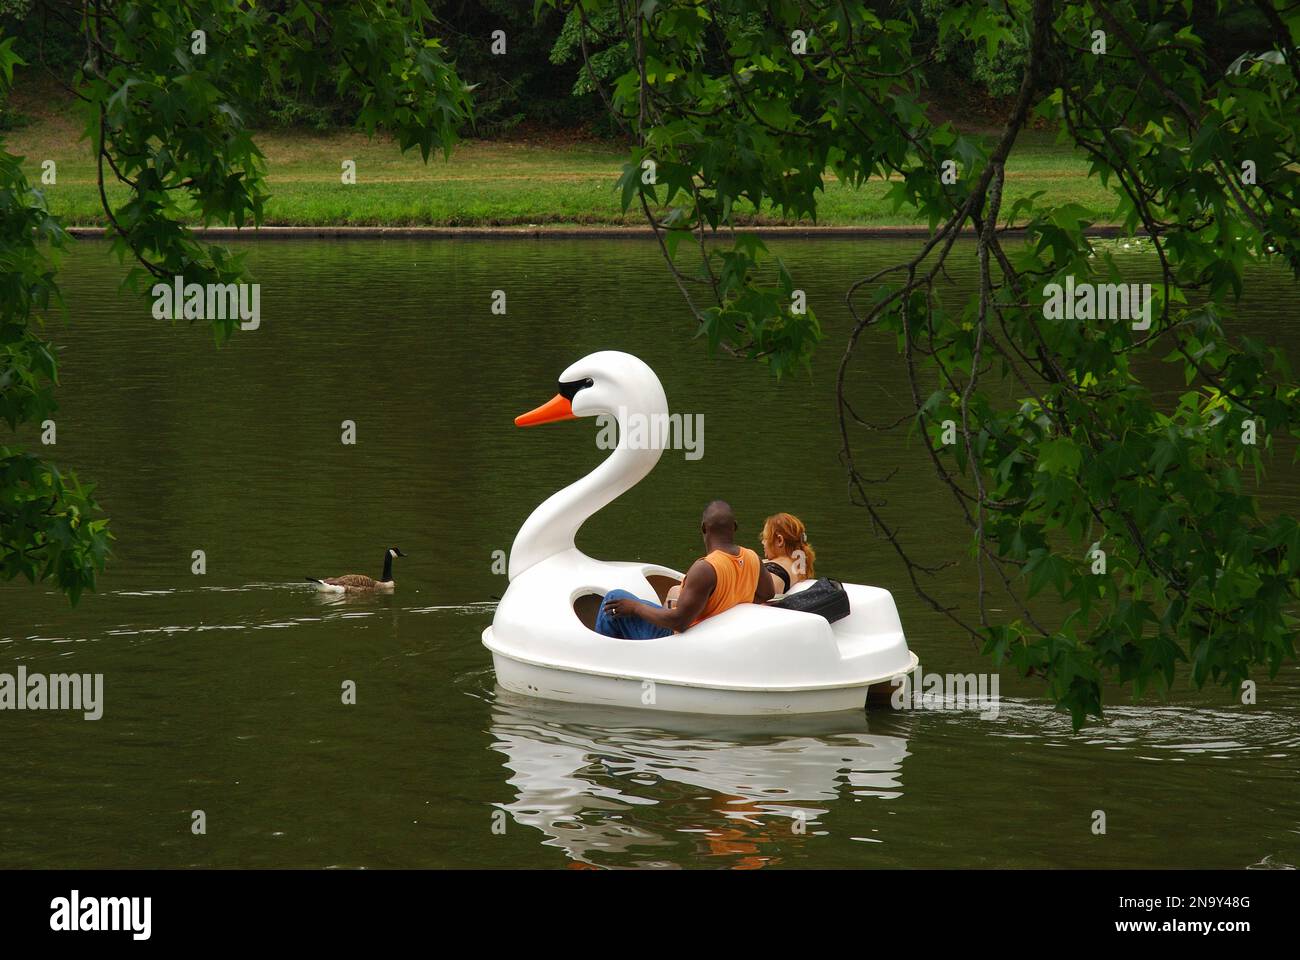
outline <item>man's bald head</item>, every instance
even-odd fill
[[[729,538],[734,534],[737,528],[737,523],[734,513],[730,504],[722,500],[714,500],[705,507],[702,517],[701,527],[705,533],[719,535]]]

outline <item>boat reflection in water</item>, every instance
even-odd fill
[[[502,754],[516,799],[499,805],[517,823],[542,831],[545,845],[562,849],[575,867],[654,867],[723,866],[742,869],[796,862],[800,846],[826,832],[821,819],[831,802],[862,798],[893,799],[902,796],[901,764],[907,752],[907,718],[888,714],[847,713],[772,717],[728,717],[670,714],[546,701],[517,696],[498,686],[492,710],[492,748]]]

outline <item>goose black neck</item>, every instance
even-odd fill
[[[391,552],[385,551],[385,557],[383,571],[380,582],[390,582],[392,579],[392,568],[393,558]]]

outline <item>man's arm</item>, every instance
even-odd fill
[[[775,595],[775,589],[772,574],[765,570],[760,561],[758,582],[753,601],[755,603],[764,603],[772,599]]]
[[[676,631],[684,630],[701,613],[716,585],[716,574],[711,564],[701,558],[693,564],[684,578],[676,607],[670,609],[658,607],[628,598],[616,600],[607,605],[607,610],[617,616],[636,615],[657,626]]]

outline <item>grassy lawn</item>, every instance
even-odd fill
[[[265,155],[270,193],[264,222],[274,225],[422,225],[459,226],[644,223],[636,207],[623,217],[613,183],[621,173],[622,153],[618,145],[593,142],[466,141],[456,147],[449,161],[436,156],[426,166],[415,152],[402,155],[391,142],[347,131],[333,133],[276,130],[263,132],[257,140]],[[57,163],[57,184],[45,187],[51,208],[75,225],[103,223],[89,142],[80,139],[80,123],[68,108],[48,108],[19,129],[0,133],[4,150],[23,156],[32,183],[39,183],[41,161],[52,159]],[[1042,132],[1026,131],[1008,163],[1004,210],[1020,197],[1042,189],[1051,200],[1078,202],[1104,223],[1114,202],[1096,181],[1086,178],[1087,162]],[[831,181],[819,201],[819,222],[831,225],[880,225],[912,223],[904,212],[894,213],[885,198],[886,184],[876,180],[855,191]],[[340,182],[341,162],[355,159],[358,183],[346,186]],[[768,211],[748,223],[791,223]],[[110,200],[124,198],[125,190],[109,185]]]

